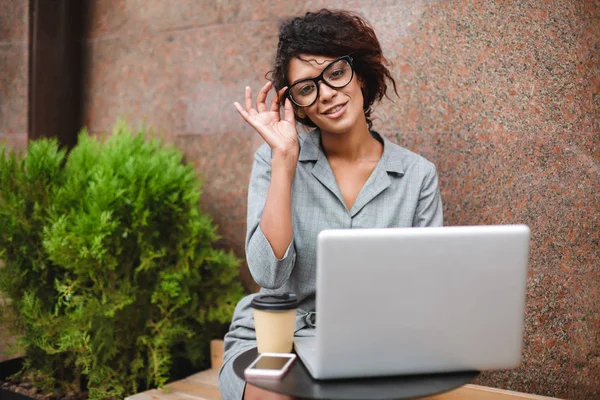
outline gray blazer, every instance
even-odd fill
[[[259,225],[270,181],[271,170],[270,165],[271,151],[266,143],[255,154],[248,192],[246,255],[249,269],[254,279],[261,287],[260,293],[295,292],[300,302],[296,325],[296,336],[315,334],[307,317],[315,308],[316,238],[321,230],[334,228],[339,229],[443,226],[442,205],[435,166],[424,158],[397,145],[375,132],[373,136],[383,143],[383,154],[371,175],[359,193],[351,209],[347,209],[329,163],[320,145],[320,133],[318,129],[300,137],[300,150],[298,163],[292,187],[292,212],[293,238],[282,259],[277,259]],[[254,322],[250,305],[253,294],[242,299],[236,308],[229,333],[225,337],[225,348],[224,361],[219,378],[219,386],[224,399],[241,399],[245,383],[236,376],[231,368],[231,360],[245,350],[255,346]]]

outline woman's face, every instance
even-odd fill
[[[334,89],[323,82],[319,81],[319,96],[311,106],[301,108],[295,106],[296,114],[301,117],[307,117],[319,127],[322,132],[337,134],[346,133],[358,124],[362,123],[366,125],[366,121],[363,109],[364,102],[359,78],[355,74],[349,84],[341,88]],[[303,79],[317,77],[336,57],[301,55],[302,59],[295,57],[290,61],[288,75],[290,85]]]

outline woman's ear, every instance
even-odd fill
[[[298,117],[303,119],[306,118],[306,115],[305,111],[301,108],[299,108],[295,107],[295,113]]]
[[[357,77],[358,82],[360,87],[362,88],[360,89],[364,89],[366,88],[366,84],[364,80],[359,77]]]

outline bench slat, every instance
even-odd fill
[[[211,387],[218,388],[218,377],[219,369],[211,369],[209,370],[203,371],[192,375],[184,379],[187,381],[194,384],[206,385]]]
[[[170,393],[180,399],[184,399],[213,400],[220,400],[221,396],[218,388],[209,386],[196,384],[183,380],[181,381],[177,381],[167,385]]]
[[[222,365],[224,350],[224,340],[212,340],[210,344],[211,362],[211,369],[220,369]]]
[[[467,385],[445,393],[424,398],[422,400],[551,400],[556,398],[535,395],[500,389],[475,385]]]

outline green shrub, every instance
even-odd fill
[[[78,390],[81,380],[86,380],[91,399],[120,398],[150,386],[160,386],[168,381],[174,360],[181,358],[198,367],[207,365],[209,339],[221,336],[243,291],[238,279],[239,260],[232,253],[213,248],[218,236],[210,218],[199,210],[200,185],[192,166],[182,163],[181,153],[157,140],[148,140],[143,130],[134,135],[125,123],[117,123],[111,136],[103,142],[81,132],[76,147],[67,155],[54,140],[41,139],[30,143],[27,155],[20,156],[0,147],[0,257],[5,265],[0,270],[0,291],[11,300],[2,314],[15,316],[12,321],[20,336],[19,345],[27,352],[25,373],[49,389],[58,386],[66,390]]]

